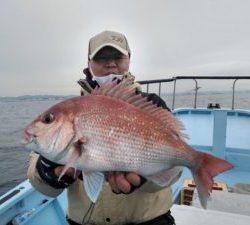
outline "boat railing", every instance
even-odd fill
[[[231,109],[233,110],[235,107],[235,90],[236,82],[239,80],[250,80],[250,76],[175,76],[175,77],[164,79],[146,80],[138,81],[138,83],[142,85],[146,85],[146,91],[148,94],[149,90],[149,85],[152,84],[158,84],[158,95],[161,96],[162,86],[163,83],[168,83],[173,82],[174,87],[173,88],[172,108],[173,111],[175,108],[176,90],[177,84],[177,80],[192,80],[195,82],[194,95],[194,102],[193,107],[197,109],[197,97],[199,88],[198,84],[198,80],[232,80],[233,83],[232,88],[232,102]]]

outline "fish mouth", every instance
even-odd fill
[[[21,144],[24,145],[25,145],[29,144],[33,142],[33,143],[37,143],[37,136],[30,133],[26,130],[24,132],[23,139],[21,140]]]

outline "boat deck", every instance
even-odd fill
[[[190,206],[180,205],[174,205],[171,210],[173,216],[174,216],[176,224],[179,225],[186,225],[190,224],[195,225],[209,225],[213,224],[220,225],[248,225],[250,220],[250,216],[241,215],[237,214],[219,211],[209,210],[210,209],[205,210]]]

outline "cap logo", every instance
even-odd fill
[[[120,37],[112,35],[111,38],[112,41],[114,41],[122,43],[123,41],[124,40]]]

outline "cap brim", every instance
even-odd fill
[[[129,51],[124,49],[119,46],[112,43],[104,43],[106,44],[101,45],[92,52],[93,53],[89,55],[89,58],[90,60],[94,58],[94,57],[97,53],[97,52],[103,48],[103,47],[110,46],[116,49],[122,53],[123,54],[127,56],[129,55]]]

